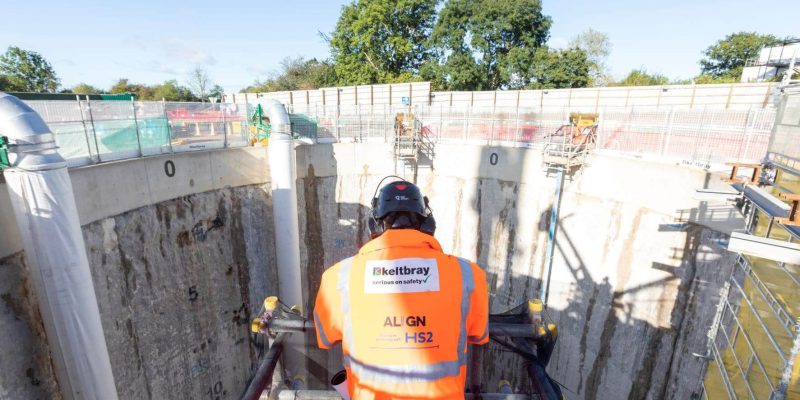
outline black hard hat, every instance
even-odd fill
[[[427,217],[428,213],[424,198],[419,188],[415,185],[406,181],[396,181],[383,186],[380,190],[378,197],[374,200],[373,207],[374,217],[380,219],[384,218],[387,214],[394,212],[412,212],[417,214],[422,217]]]

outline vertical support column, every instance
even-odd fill
[[[754,113],[751,107],[748,111],[748,115],[746,119],[743,141],[745,143],[743,152],[739,155],[738,159],[741,161],[747,160],[747,156],[751,143],[752,133],[755,123]],[[758,161],[757,159],[753,161]]]
[[[556,187],[551,210],[551,215],[548,233],[548,246],[546,250],[546,254],[542,286],[539,297],[546,306],[548,303],[551,276],[554,252],[558,225],[558,216],[564,179],[564,171],[563,167],[558,167],[556,171]]]
[[[335,88],[336,94],[336,101],[335,124],[335,133],[337,141],[337,142],[341,142],[340,129],[339,125],[340,119],[340,109],[341,105],[340,100],[340,90],[339,88]]]
[[[464,135],[464,142],[466,143],[468,140],[471,127],[472,113],[472,107],[473,109],[472,102],[471,102],[469,107],[468,108],[466,122],[466,127]]]
[[[301,306],[304,315],[308,312],[303,298],[299,248],[299,227],[297,207],[296,166],[294,143],[291,134],[290,120],[283,105],[276,100],[271,100],[265,111],[269,117],[271,126],[270,140],[268,148],[270,165],[272,200],[273,206],[276,255],[276,262],[278,269],[278,283],[279,297],[285,304]],[[293,335],[289,340],[290,345],[286,349],[286,367],[290,376],[305,372],[305,363],[301,352],[305,352],[305,341],[303,335]]]
[[[520,115],[520,98],[522,90],[518,90],[516,98],[515,113],[516,114],[515,118],[516,122],[515,121],[514,140],[514,146],[516,147],[520,141],[519,133],[520,121],[519,117]]]
[[[225,106],[221,103],[220,102],[219,107],[223,125],[223,147],[226,148],[228,147],[228,128],[225,114],[227,110],[227,106]]]
[[[88,112],[93,135],[92,134],[94,141],[96,158],[95,162],[98,163],[101,161],[96,129],[94,124],[93,115],[90,99],[88,95],[86,95],[86,108]]]
[[[138,120],[136,115],[136,111],[135,102],[133,98],[131,98],[131,104],[133,116],[135,127],[135,131],[137,142],[140,157],[143,156],[142,146],[139,127],[138,124]]]
[[[490,146],[494,144],[494,134],[497,117],[496,108],[496,103],[497,91],[496,89],[493,93],[493,97],[491,125],[490,132],[490,138],[488,143]]]
[[[441,142],[441,139],[443,131],[443,122],[444,118],[443,113],[443,103],[440,103],[439,124],[439,128],[437,134],[436,142],[439,143]],[[433,105],[432,104],[431,107],[431,111],[433,107]]]
[[[57,379],[63,395],[66,399],[117,399],[117,393],[88,260],[70,178],[63,158],[58,154],[53,135],[46,123],[28,106],[15,97],[0,92],[0,131],[10,139],[9,161],[13,167],[3,171],[25,251],[26,258],[48,342]]]
[[[91,163],[93,160],[92,151],[89,136],[88,129],[86,123],[86,119],[83,111],[83,107],[81,103],[80,96],[76,94],[76,100],[79,111],[81,115],[81,120],[84,130],[87,147],[88,156]]]
[[[166,104],[163,98],[161,102],[166,128],[167,134],[167,138],[169,146],[170,153],[175,153],[172,145],[172,135],[171,128],[169,122],[169,118],[166,109]],[[248,125],[249,123],[249,116],[248,118]],[[247,102],[246,107],[247,109]],[[244,98],[247,99],[247,97]],[[247,115],[247,110],[246,113]]]
[[[672,133],[674,118],[674,107],[671,107],[669,112],[667,118],[666,130],[664,134],[664,140],[661,153],[661,157],[665,157],[670,144]]]

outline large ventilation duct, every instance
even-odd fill
[[[9,157],[12,167],[4,172],[25,252],[26,260],[39,305],[59,384],[64,397],[68,399],[117,399],[117,393],[84,243],[71,183],[64,160],[57,152],[53,134],[39,115],[16,97],[0,92],[0,134],[9,138]]]
[[[300,269],[298,213],[297,207],[296,167],[294,143],[292,138],[289,115],[283,105],[275,99],[266,105],[266,113],[270,121],[269,156],[274,223],[274,228],[277,262],[279,298],[285,303],[304,307]],[[304,372],[301,355],[297,352],[304,347],[304,342],[299,334],[289,339],[284,358],[287,362],[286,366],[290,376]],[[303,310],[304,314],[309,310]]]

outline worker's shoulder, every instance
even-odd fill
[[[346,266],[352,264],[353,258],[355,257],[349,257],[338,262],[328,268],[323,272],[323,276],[329,276],[336,277],[340,271]]]
[[[463,263],[470,265],[475,272],[483,274],[484,273],[484,269],[478,264],[477,263],[465,258],[445,253],[444,255],[449,259],[452,259],[454,262]]]

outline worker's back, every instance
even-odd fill
[[[462,398],[465,381],[467,343],[485,343],[488,339],[488,298],[484,272],[472,263],[443,253],[438,242],[431,236],[416,230],[405,229],[388,231],[365,245],[356,256],[343,261],[326,271],[323,277],[314,312],[319,346],[326,349],[339,341],[343,341],[343,357],[348,376],[350,392],[355,399],[414,398]]]

